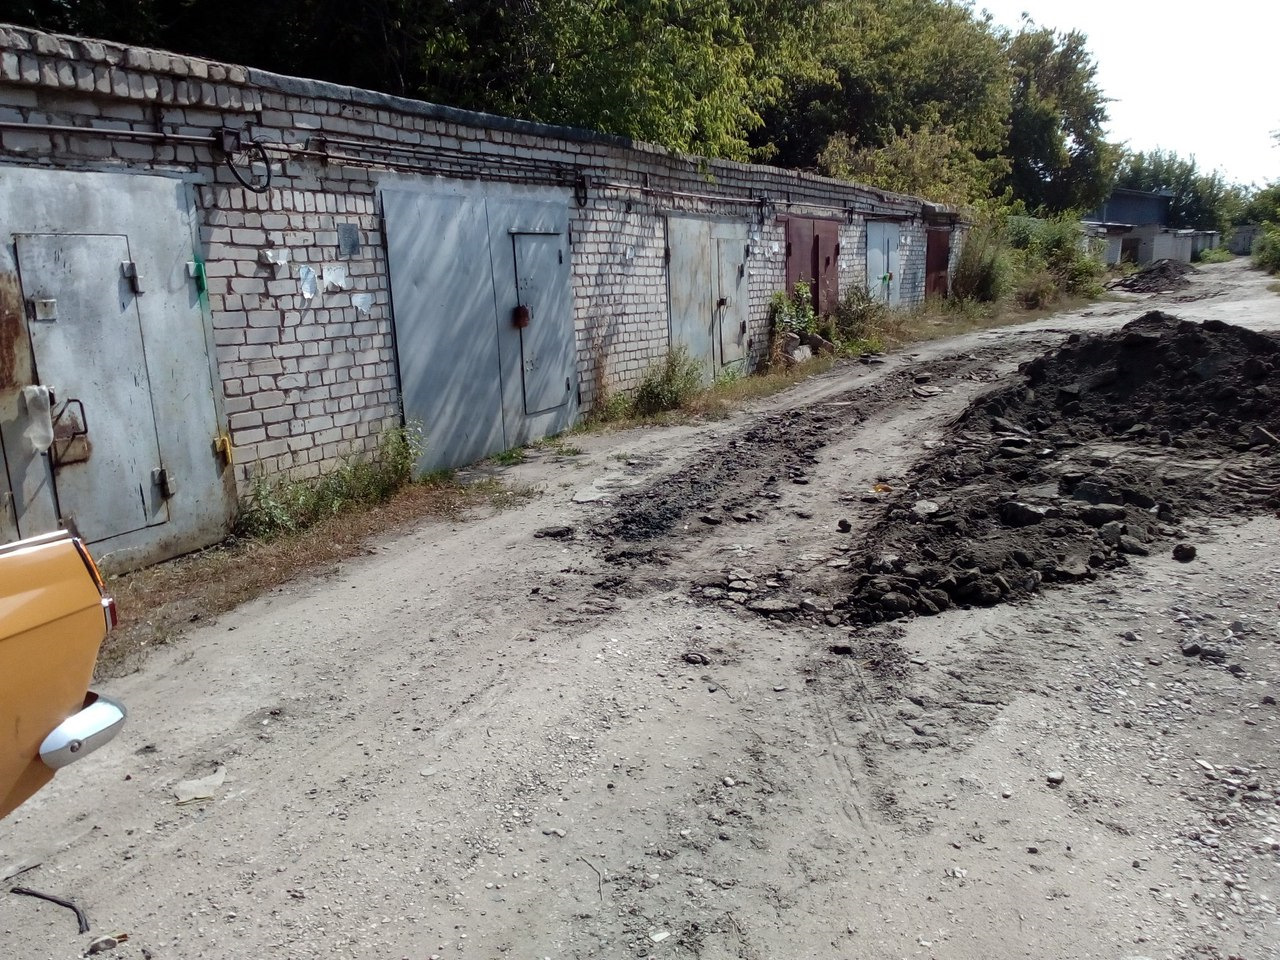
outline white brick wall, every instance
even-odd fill
[[[314,476],[348,453],[371,449],[383,427],[400,419],[389,288],[376,195],[382,176],[452,176],[572,185],[580,174],[592,179],[586,205],[571,207],[574,319],[583,410],[591,409],[599,383],[609,390],[629,389],[668,348],[664,215],[673,212],[744,220],[750,224],[753,249],[749,265],[751,362],[765,359],[769,298],[784,285],[783,233],[772,216],[790,211],[850,221],[841,231],[842,285],[865,278],[865,215],[894,216],[904,221],[903,299],[910,303],[923,296],[924,239],[921,201],[790,171],[671,154],[662,148],[584,132],[507,120],[155,51],[0,26],[0,122],[86,127],[84,134],[27,129],[0,131],[0,163],[98,169],[172,172],[201,182],[196,194],[217,363],[242,486],[256,473]],[[271,191],[259,195],[240,187],[212,147],[215,130],[247,127],[273,145],[277,165]],[[343,260],[337,250],[338,224],[355,224],[362,242],[359,255]],[[325,290],[321,278],[325,265],[345,265],[351,282],[346,289]],[[298,279],[304,266],[315,271],[320,290],[311,301],[303,297]],[[286,267],[266,262],[266,251],[288,251]],[[359,293],[372,299],[369,314],[358,313],[352,298]],[[768,197],[770,213],[762,224],[756,199]],[[100,132],[105,129],[139,132],[138,140]],[[321,143],[320,134],[351,140],[352,144]],[[202,142],[162,141],[159,132]]]

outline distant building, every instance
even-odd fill
[[[1168,225],[1170,208],[1173,197],[1172,191],[1144,191],[1126,188],[1115,188],[1103,204],[1082,219],[1086,232],[1105,245],[1104,262],[1109,266],[1127,262],[1141,266],[1164,258],[1188,262],[1197,259],[1203,250],[1218,247],[1220,237],[1217,231],[1202,231],[1173,228]]]

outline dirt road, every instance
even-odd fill
[[[1079,334],[1111,331],[1151,309],[1280,332],[1280,302],[1263,277],[1232,264],[1204,269],[1185,290],[920,347],[876,364],[847,366],[718,424],[574,437],[581,455],[539,454],[507,474],[544,492],[518,510],[416,530],[321,578],[277,591],[153,654],[140,673],[108,685],[132,710],[127,734],[0,825],[0,875],[38,861],[21,883],[79,901],[99,932],[129,932],[110,957],[193,958],[968,958],[1280,957],[1280,547],[1268,494],[1280,480],[1280,454],[1209,424],[1155,440],[1157,415],[1038,445],[1058,428],[1022,425],[1045,413],[1022,393],[1002,401],[999,430],[959,419],[976,397],[1023,382],[1017,366]],[[73,958],[88,944],[61,907],[0,896],[0,942],[11,957]],[[965,538],[988,543],[985,524],[1027,548],[1025,596],[1011,562],[962,557]],[[176,804],[175,782],[224,772],[210,800]],[[1137,502],[1157,482],[1178,494],[1167,508]],[[976,490],[999,501],[999,524],[973,505]],[[1254,402],[1257,424],[1271,422],[1265,391]],[[1177,543],[1197,548],[1190,563],[1170,556]]]

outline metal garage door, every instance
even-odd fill
[[[487,184],[443,183],[427,187],[409,184],[384,187],[381,191],[403,403],[406,418],[422,424],[428,445],[418,467],[423,470],[462,465],[570,427],[577,411],[575,334],[570,279],[567,196]],[[527,309],[528,324],[518,319],[518,307]]]
[[[152,475],[161,463],[150,384],[135,293],[122,273],[122,265],[131,263],[128,240],[124,236],[19,235],[16,244],[23,293],[28,303],[39,304],[28,323],[37,381],[52,392],[53,441],[49,454],[62,514],[88,542],[96,542],[168,520],[166,500]]]
[[[67,526],[79,531],[111,567],[123,570],[205,546],[224,537],[235,511],[235,483],[227,447],[216,444],[222,424],[209,318],[197,248],[197,223],[191,186],[177,179],[141,174],[75,172],[13,168],[0,177],[0,521],[0,537],[30,536]]]
[[[702,364],[704,383],[710,383],[718,372],[725,367],[744,363],[749,351],[747,328],[749,313],[749,297],[746,269],[748,245],[748,224],[735,221],[716,221],[674,216],[667,220],[668,272],[668,295],[671,345],[684,345],[690,356]]]
[[[386,190],[382,191],[402,399],[406,417],[420,424],[428,442],[422,465],[423,470],[468,463],[505,448],[493,284],[488,250],[488,230],[483,197],[429,194],[415,191]]]
[[[875,298],[892,306],[897,306],[900,301],[899,227],[897,223],[878,221],[867,222],[867,284],[869,293]]]

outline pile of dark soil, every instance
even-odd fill
[[[893,373],[871,387],[848,392],[803,409],[785,410],[765,415],[745,431],[644,488],[618,496],[617,510],[592,528],[592,536],[608,545],[604,556],[611,561],[632,565],[660,561],[673,546],[665,540],[673,534],[697,536],[697,532],[725,524],[746,524],[762,520],[787,486],[806,486],[821,449],[881,407],[892,405],[925,389],[916,383],[911,370]],[[933,366],[939,376],[976,366],[970,357],[956,357],[939,361]]]
[[[1276,507],[1280,491],[1280,339],[1222,323],[1195,324],[1151,312],[1112,335],[1071,338],[1066,346],[1022,366],[1023,383],[978,399],[952,426],[948,441],[917,467],[861,548],[851,552],[852,581],[845,580],[835,605],[839,618],[856,622],[890,620],[913,613],[932,614],[956,605],[988,605],[1029,595],[1043,583],[1081,581],[1153,550],[1157,541],[1178,537],[1178,521],[1186,515],[1248,513]]]
[[[1130,275],[1107,285],[1112,288],[1117,288],[1140,293],[1163,293],[1188,287],[1190,283],[1185,276],[1196,268],[1177,260],[1162,259],[1154,262]]]

